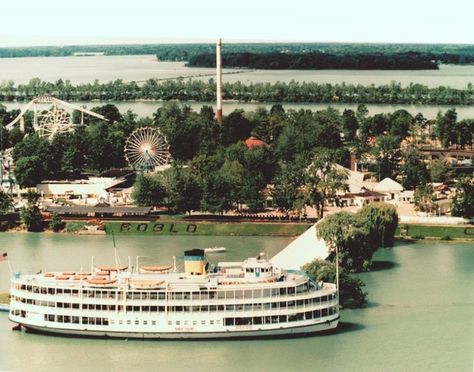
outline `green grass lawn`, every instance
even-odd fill
[[[464,226],[447,226],[427,225],[403,224],[399,227],[403,228],[408,227],[404,230],[406,231],[405,236],[407,236],[420,239],[425,238],[437,238],[449,240],[450,239],[474,239],[474,226],[470,227]],[[399,235],[399,229],[396,234]]]
[[[159,220],[159,222],[130,223],[126,224],[119,222],[106,222],[106,229],[107,233],[130,234],[131,233],[171,235],[203,235],[230,236],[235,235],[250,236],[254,235],[265,236],[294,236],[299,235],[308,228],[311,224],[281,223],[252,223],[244,222],[236,223],[202,222],[171,220]]]

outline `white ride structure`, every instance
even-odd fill
[[[164,168],[170,163],[171,159],[168,142],[166,138],[158,128],[146,127],[142,127],[134,130],[127,139],[124,147],[125,157],[132,168],[142,171],[152,171],[158,168]]]
[[[304,272],[280,269],[260,257],[250,258],[242,262],[220,262],[215,269],[208,272],[203,250],[194,249],[185,252],[184,266],[186,271],[179,273],[173,265],[151,266],[141,266],[132,271],[126,267],[112,266],[93,266],[91,272],[55,272],[26,275],[17,274],[11,281],[11,301],[9,318],[21,328],[46,333],[103,337],[185,339],[268,337],[303,335],[336,328],[339,320],[338,288],[333,283],[313,283]]]
[[[107,120],[104,116],[76,105],[64,101],[48,95],[43,95],[34,98],[22,109],[20,113],[13,121],[6,125],[6,129],[13,129],[17,123],[20,125],[20,130],[24,132],[25,128],[24,120],[25,114],[29,111],[33,111],[33,129],[37,132],[39,136],[51,139],[58,133],[64,133],[73,131],[75,126],[80,125],[84,125],[84,114],[86,114],[103,120]],[[71,116],[67,110],[78,110],[81,114],[81,119],[80,123],[73,123]],[[51,105],[45,111],[45,105]]]

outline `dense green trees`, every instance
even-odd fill
[[[417,186],[426,184],[431,181],[429,172],[427,166],[423,161],[422,155],[420,153],[415,147],[408,147],[405,151],[403,155],[403,164],[400,169],[403,188],[410,190],[414,190]]]
[[[453,176],[453,171],[449,165],[443,158],[432,161],[429,165],[429,169],[430,175],[432,182],[445,182],[451,180]]]
[[[361,308],[367,303],[367,293],[362,290],[365,285],[362,280],[353,276],[341,267],[339,274],[340,296],[339,300],[342,307],[347,308]],[[324,260],[317,259],[309,263],[305,264],[302,268],[308,275],[312,279],[316,281],[320,281],[332,283],[336,283],[336,272],[335,263]]]
[[[13,201],[10,195],[3,191],[0,187],[0,231],[6,230],[12,227],[14,224],[13,217],[12,219],[10,214],[13,210]]]
[[[317,231],[318,235],[326,241],[331,246],[337,247],[339,251],[339,261],[341,266],[348,271],[365,271],[370,270],[373,255],[380,246],[389,246],[393,245],[393,238],[398,222],[398,216],[395,207],[391,205],[383,203],[372,203],[356,213],[340,212],[326,217],[318,226]]]
[[[401,138],[390,134],[383,136],[377,137],[376,144],[371,148],[370,152],[374,157],[379,181],[387,177],[395,178],[398,173],[401,156],[401,152],[400,148]]]
[[[53,180],[69,178],[76,178],[85,171],[94,171],[98,172],[114,168],[126,167],[123,151],[125,140],[132,130],[148,122],[148,119],[137,120],[135,115],[128,113],[123,116],[118,114],[117,108],[112,105],[105,105],[104,108],[98,107],[94,109],[109,117],[109,122],[105,122],[98,119],[91,119],[87,127],[77,127],[74,132],[55,135],[52,140],[42,138],[35,134],[30,134],[17,143],[14,148],[13,157],[15,164],[15,176],[20,186],[32,187],[43,180]]]
[[[0,217],[4,216],[12,211],[13,204],[11,196],[7,193],[0,189]]]
[[[258,83],[244,84],[240,81],[223,83],[223,95],[225,100],[236,100],[242,102],[269,102],[338,103],[395,104],[468,105],[474,103],[474,88],[458,89],[443,86],[431,88],[420,84],[410,84],[406,86],[396,83],[378,86],[371,85],[367,86],[342,83],[338,84],[321,84],[314,82],[295,82]],[[73,85],[69,82],[44,82],[33,78],[29,83],[16,85],[9,82],[0,82],[0,101],[28,101],[37,95],[50,94],[58,98],[70,101],[112,100],[119,101],[127,101],[141,99],[170,101],[170,100],[206,102],[215,101],[215,80],[204,81],[183,78],[172,80],[163,80],[150,79],[140,85],[135,82],[124,82],[120,80],[104,83],[95,82]],[[91,120],[85,116],[85,121]]]
[[[295,54],[291,53],[278,53],[274,52],[270,53],[225,53],[223,56],[223,65],[227,67],[262,69],[350,69],[371,70],[375,69],[390,70],[408,70],[431,69],[438,69],[437,63],[428,55],[415,52],[403,53],[394,53],[385,55],[377,53],[364,54],[360,53],[356,54],[334,54],[316,51]],[[216,55],[211,53],[193,55],[189,60],[187,65],[194,67],[216,67]]]
[[[134,186],[132,197],[137,205],[142,206],[154,206],[162,204],[166,195],[165,190],[163,185],[160,181],[157,176],[151,175],[143,174],[138,176]]]
[[[42,216],[38,206],[39,202],[40,195],[37,193],[32,191],[28,191],[26,198],[27,198],[27,205],[20,210],[20,219],[22,223],[27,229],[27,231],[34,232],[38,232],[43,230]]]
[[[362,207],[358,213],[358,215],[364,222],[370,232],[370,236],[369,238],[374,245],[378,247],[392,247],[394,243],[394,237],[396,229],[398,225],[398,216],[396,208],[391,204],[379,202],[373,202]]]
[[[413,147],[402,144],[403,136],[409,135],[427,122],[419,115],[413,117],[404,110],[371,116],[363,104],[355,112],[348,110],[341,113],[331,108],[319,111],[303,110],[284,110],[281,105],[275,105],[269,110],[262,108],[252,112],[236,110],[225,117],[222,124],[216,122],[212,108],[204,105],[199,113],[187,106],[171,102],[158,109],[153,118],[138,119],[131,111],[119,115],[115,106],[107,105],[93,109],[109,117],[109,123],[91,118],[88,125],[77,127],[74,132],[57,135],[51,140],[31,134],[20,139],[13,151],[17,181],[22,186],[34,186],[41,181],[80,177],[83,172],[98,173],[106,169],[126,167],[123,151],[125,139],[134,129],[144,126],[158,127],[168,138],[174,166],[157,180],[147,175],[138,178],[135,199],[139,205],[167,205],[171,210],[183,213],[200,209],[219,213],[234,208],[255,212],[263,209],[265,197],[271,194],[274,206],[287,214],[292,210],[302,217],[305,204],[315,207],[323,217],[323,207],[328,200],[337,203],[336,190],[344,190],[346,177],[337,164],[349,167],[350,151],[357,156],[359,161],[369,160],[375,176],[397,178],[409,189],[433,180],[450,179],[445,172],[450,166],[435,162],[429,170]],[[251,135],[256,135],[268,143],[247,149],[243,140]],[[465,133],[473,121],[463,121],[461,126]],[[464,145],[470,146],[465,134]]]
[[[53,231],[55,232],[59,232],[61,230],[65,227],[65,224],[61,217],[56,213],[54,213],[51,220],[49,224],[49,228]]]
[[[470,218],[474,217],[474,180],[470,177],[465,177],[457,181],[456,187],[456,192],[454,198],[453,197],[452,213],[454,216],[458,216],[466,218]]]
[[[175,164],[171,169],[165,172],[163,176],[166,177],[167,183],[165,180],[164,183],[165,190],[168,200],[168,204],[171,210],[176,213],[189,212],[200,210],[202,191],[201,185],[197,177],[190,168],[183,168],[180,164]]]
[[[305,204],[310,205],[315,207],[318,213],[318,218],[323,218],[324,207],[330,199],[335,199],[338,191],[349,191],[347,183],[348,176],[347,171],[339,166],[336,162],[336,154],[334,150],[323,149],[316,151],[312,158],[308,167],[304,172],[305,181],[304,184]]]
[[[340,270],[340,303],[343,307],[352,308],[362,307],[366,302],[367,293],[361,289],[365,284],[359,279],[350,275],[349,272],[357,272],[370,270],[373,253],[380,247],[393,245],[395,231],[398,224],[398,216],[394,206],[383,203],[372,203],[362,208],[357,214],[342,212],[327,217],[317,226],[317,234],[321,237],[331,246],[335,247],[338,251]],[[330,256],[328,261],[317,259],[301,267],[314,280],[320,281],[335,282],[335,260],[337,255],[333,252]]]
[[[347,43],[229,43],[224,46],[226,54],[242,53],[261,54],[275,53],[282,54],[300,54],[305,55],[317,52],[328,55],[345,56],[373,55],[375,57],[383,57],[388,58],[393,55],[402,54],[406,55],[408,59],[418,56],[430,61],[434,60],[442,63],[461,64],[474,62],[474,49],[472,45],[449,44],[395,44]],[[78,45],[56,46],[18,47],[0,48],[0,58],[7,57],[71,56],[75,53],[94,52],[103,53],[107,55],[156,55],[158,60],[167,61],[189,61],[193,56],[215,53],[215,43],[181,43],[179,44],[139,44],[117,45]]]
[[[414,200],[415,210],[431,213],[436,212],[435,197],[433,193],[433,186],[430,184],[426,184],[422,185],[419,185],[415,190],[414,196]]]

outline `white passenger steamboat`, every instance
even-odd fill
[[[242,262],[221,262],[211,271],[205,263],[203,250],[195,249],[185,252],[184,272],[177,272],[175,266],[136,266],[135,271],[123,266],[93,266],[91,272],[51,272],[32,275],[16,275],[12,278],[11,293],[10,320],[27,329],[49,333],[90,336],[132,338],[196,339],[200,338],[265,337],[307,334],[336,328],[339,318],[337,285],[328,283],[314,283],[304,272],[278,269],[262,257],[250,258]]]

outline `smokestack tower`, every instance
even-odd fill
[[[217,87],[216,91],[217,103],[217,107],[216,118],[219,123],[222,121],[222,58],[221,54],[222,50],[222,41],[219,37],[216,44],[216,75],[217,81],[216,83]]]

